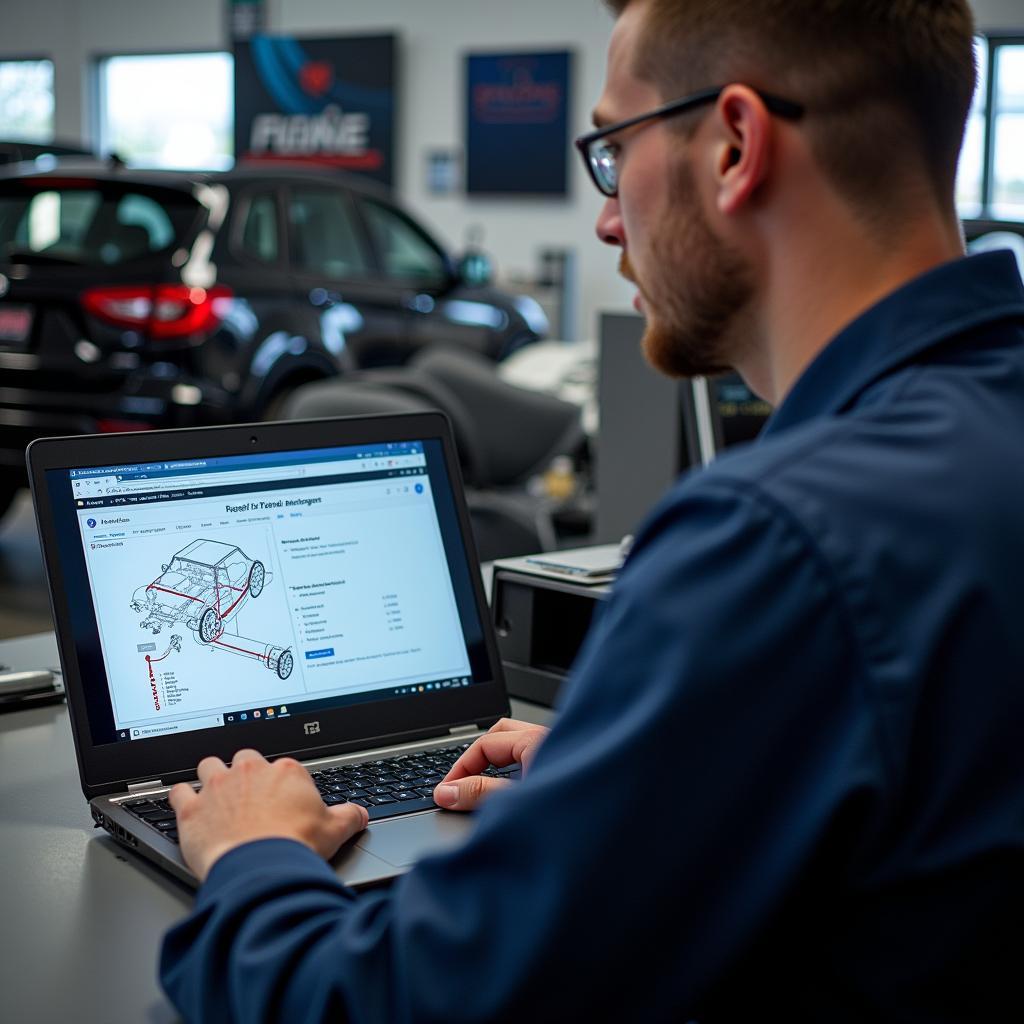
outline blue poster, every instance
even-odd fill
[[[386,185],[392,185],[394,162],[393,142],[394,110],[395,38],[390,36],[297,39],[293,37],[257,35],[235,43],[235,152],[238,159],[266,161],[299,160],[323,164],[368,176]]]
[[[569,149],[568,118],[571,107],[570,82],[571,52],[564,51],[529,54],[471,54],[467,56],[466,125],[466,191],[471,194],[562,195],[566,195]]]

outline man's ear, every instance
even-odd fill
[[[723,92],[716,104],[717,129],[720,135],[715,151],[715,172],[717,184],[717,205],[721,214],[730,215],[740,212],[750,201],[757,189],[768,177],[771,165],[773,130],[772,116],[757,93],[749,87],[741,85],[729,85]]]

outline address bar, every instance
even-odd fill
[[[254,479],[265,480],[275,480],[297,478],[305,475],[306,467],[295,467],[202,474],[146,480],[122,481],[105,488],[105,493],[113,495],[137,493],[146,493],[154,491],[208,485],[214,482],[225,485],[248,482]]]
[[[116,495],[214,485],[218,486],[252,482],[257,483],[314,476],[353,474],[385,468],[407,468],[418,465],[425,465],[425,457],[421,454],[414,454],[362,460],[347,460],[309,465],[206,473],[144,481],[122,481],[105,489],[105,494]]]

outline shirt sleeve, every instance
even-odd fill
[[[488,801],[464,846],[423,860],[385,891],[357,895],[341,887],[330,868],[298,843],[268,840],[234,850],[216,863],[189,917],[165,939],[160,977],[172,1001],[190,1022],[281,1021],[434,1022],[581,1019],[685,1020],[696,1014],[742,959],[783,920],[799,882],[843,870],[853,853],[835,837],[870,832],[884,784],[877,730],[849,622],[826,563],[800,524],[756,488],[719,479],[684,483],[642,531],[613,595],[577,661],[555,726],[522,782]]]

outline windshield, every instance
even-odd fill
[[[113,266],[139,261],[183,244],[200,206],[190,195],[169,190],[135,190],[129,185],[108,186],[104,183],[70,187],[42,180],[26,189],[24,181],[0,193],[0,260],[87,266]]]

